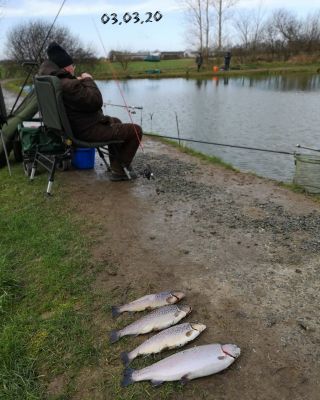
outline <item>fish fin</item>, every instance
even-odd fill
[[[129,353],[127,352],[122,352],[120,356],[122,361],[126,367],[128,366],[131,360],[129,356]]]
[[[177,302],[177,298],[171,295],[171,294],[166,298],[166,302],[169,304],[173,304]]]
[[[121,336],[119,332],[120,331],[117,331],[113,330],[110,334],[110,342],[113,343],[117,342],[120,338]]]
[[[122,387],[126,387],[135,382],[132,377],[134,370],[135,369],[129,368],[125,368],[123,378],[121,385]]]
[[[116,306],[112,306],[111,309],[112,313],[112,317],[115,318],[119,316],[121,314],[120,307]]]
[[[155,380],[151,380],[151,382],[152,386],[156,387],[157,386],[161,386],[159,385],[163,384],[164,381]]]
[[[174,317],[178,317],[180,314],[180,310],[177,310],[174,315]]]
[[[180,379],[180,383],[183,385],[185,385],[190,379],[189,380],[188,375],[189,374],[185,375]]]
[[[187,332],[186,331],[186,336],[189,337],[192,335],[193,331],[192,330]]]

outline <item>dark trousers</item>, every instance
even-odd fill
[[[142,128],[138,125],[130,123],[123,123],[117,118],[105,116],[102,122],[98,123],[91,128],[79,135],[79,138],[89,142],[110,141],[115,140],[120,140],[124,142],[121,144],[109,145],[110,161],[113,172],[119,173],[123,172],[121,165],[129,168],[135,155],[142,137]],[[114,157],[118,153],[118,158]]]

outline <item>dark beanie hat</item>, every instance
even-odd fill
[[[72,64],[73,64],[73,60],[69,54],[57,43],[53,42],[49,44],[47,51],[48,58],[58,66],[58,67],[63,68]]]

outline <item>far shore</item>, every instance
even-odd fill
[[[167,60],[149,63],[141,61],[129,62],[125,70],[119,63],[101,62],[93,65],[83,64],[77,64],[77,73],[87,72],[91,74],[95,80],[106,80],[147,79],[178,78],[195,79],[202,79],[249,76],[270,75],[299,74],[316,74],[320,73],[320,64],[315,62],[311,63],[298,63],[282,62],[247,64],[240,65],[236,64],[232,65],[230,71],[225,71],[220,67],[220,71],[214,71],[212,63],[205,65],[198,73],[193,59]],[[4,71],[1,76],[6,78],[0,80],[4,88],[14,92],[18,92],[25,78],[23,74],[11,77]]]

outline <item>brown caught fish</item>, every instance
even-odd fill
[[[124,312],[132,312],[143,311],[147,309],[151,310],[160,307],[167,305],[174,304],[178,302],[185,297],[184,293],[180,291],[166,291],[158,293],[146,295],[142,297],[127,304],[120,306],[112,306],[112,316],[115,317],[119,315]]]
[[[172,349],[178,347],[180,347],[193,340],[200,335],[200,333],[206,329],[205,325],[197,323],[181,323],[183,324],[176,325],[169,328],[160,332],[144,342],[139,346],[130,352],[124,352],[120,355],[122,360],[126,366],[133,360],[137,357],[141,355],[146,355],[158,353],[166,349]]]
[[[112,331],[110,335],[110,340],[112,344],[122,337],[128,335],[137,335],[144,334],[148,333],[152,331],[156,331],[164,329],[176,324],[183,318],[187,316],[192,310],[191,306],[183,305],[178,306],[176,305],[171,305],[167,306],[164,306],[153,311],[141,318],[122,329],[117,331]]]

